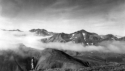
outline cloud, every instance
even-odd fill
[[[36,36],[34,33],[26,32],[10,31],[2,31],[1,29],[0,34],[0,44],[1,42],[0,46],[0,50],[9,50],[7,49],[12,50],[10,49],[14,50],[12,49],[18,49],[19,46],[23,44],[24,45],[28,47],[32,47],[36,48],[40,46],[37,45],[40,44],[40,39],[46,38],[44,37]]]
[[[63,16],[63,17],[68,15],[68,18],[76,19],[81,18],[85,18],[92,15],[92,16],[94,15],[95,16],[104,14],[120,5],[124,4],[125,1],[123,0],[100,0],[102,1],[98,0],[76,0],[78,1],[74,0],[34,0],[36,1],[32,0],[1,0],[2,14],[3,16],[13,18],[20,18],[24,19],[22,18],[28,19],[29,17],[29,19],[33,18],[33,19],[37,18],[38,19],[43,18],[41,19],[46,18],[51,18],[49,19],[55,18],[59,16]]]
[[[14,31],[16,32],[8,31],[0,31],[0,50],[12,50],[14,51],[19,50],[19,49],[22,45],[26,46],[22,49],[32,48],[38,50],[43,50],[47,48],[52,48],[62,50],[68,50],[80,52],[87,52],[85,51],[89,52],[94,51],[108,53],[106,52],[117,53],[125,53],[125,42],[117,41],[105,41],[98,44],[100,45],[96,46],[83,46],[85,45],[70,42],[66,43],[55,42],[47,43],[43,43],[39,40],[47,37],[37,36],[32,33],[28,32],[20,32]],[[48,37],[50,37],[49,35]]]
[[[79,30],[84,29],[88,31],[93,32],[100,34],[112,34],[116,35],[123,36],[125,35],[124,30],[125,32],[125,26],[124,22],[125,16],[125,9],[124,11],[125,5],[125,1],[123,0],[1,0],[0,5],[1,9],[0,22],[0,28],[3,29],[16,29],[27,30],[31,29],[36,28],[46,29],[55,32],[60,32],[71,33]]]
[[[125,53],[125,43],[124,42],[116,41],[103,41],[105,42],[101,42],[98,46],[85,46],[81,44],[71,43],[65,43],[53,42],[55,43],[51,42],[53,43],[43,44],[44,43],[40,44],[41,47],[48,48],[53,48],[61,50],[67,50],[81,52],[90,52],[94,51],[106,53]]]

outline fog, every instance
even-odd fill
[[[3,50],[11,50],[15,51],[19,49],[19,48],[22,44],[26,46],[24,49],[27,48],[33,48],[37,50],[43,50],[47,48],[52,48],[62,50],[68,50],[80,52],[85,52],[85,51],[89,52],[93,51],[104,52],[121,53],[125,53],[125,42],[115,41],[105,41],[98,44],[100,45],[96,46],[85,46],[82,44],[78,44],[70,42],[66,43],[55,42],[47,43],[43,43],[39,40],[50,37],[50,36],[45,37],[41,36],[38,36],[33,33],[29,32],[25,32],[13,31],[2,31],[1,29],[0,34],[0,48],[1,52]]]
[[[89,52],[94,51],[100,52],[104,52],[119,53],[125,53],[125,42],[115,41],[107,41],[99,43],[99,45],[97,46],[91,45],[93,46],[89,45],[91,46],[85,46],[81,44],[71,43],[62,43],[56,42],[52,43],[54,42],[45,44],[43,43],[39,45],[45,48],[53,48],[61,50],[68,50],[80,52],[87,52],[85,51]]]

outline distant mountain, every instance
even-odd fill
[[[94,33],[91,33],[84,30],[80,30],[80,31],[75,32],[71,34],[72,36],[70,39],[76,43],[83,43],[85,45],[93,45],[100,41],[101,39],[101,38],[98,34]]]
[[[15,31],[22,32],[22,31],[18,29],[11,30],[1,29],[4,31]]]
[[[43,39],[40,40],[45,43],[54,42],[60,42],[64,43],[68,42],[79,43],[86,45],[84,46],[89,45],[99,45],[97,44],[103,41],[115,41],[113,40],[118,41],[125,41],[125,37],[120,37],[120,38],[116,36],[111,34],[103,35],[99,35],[95,33],[89,32],[85,30],[80,30],[73,33],[68,34],[66,33],[60,33],[48,32],[47,30],[43,29],[34,29],[30,30],[30,32],[34,32],[38,35],[44,36],[48,36],[51,35],[51,37]]]
[[[69,42],[70,40],[71,35],[70,34],[60,33],[56,33],[58,34],[54,34],[52,37],[44,39],[41,39],[41,41],[46,43],[51,42]]]
[[[118,39],[121,41],[125,41],[125,37],[122,37]]]
[[[42,29],[31,29],[30,32],[33,32],[37,34],[35,35],[44,36],[48,36],[54,34],[51,32],[46,31],[48,30]]]
[[[53,34],[53,36],[49,38],[43,39],[40,40],[45,43],[54,42],[61,42],[65,43],[68,42],[81,43],[85,45],[99,45],[97,44],[103,41],[114,41],[112,40],[119,41],[124,41],[125,39],[125,37],[123,37],[119,38],[111,34],[103,35],[99,35],[95,33],[88,32],[84,30],[80,30],[78,31],[77,31],[73,33],[69,34],[63,33],[59,33]]]
[[[90,33],[84,30],[82,30],[69,34],[61,33],[55,34],[47,40],[46,41],[45,39],[41,41],[48,42],[71,42],[71,41],[75,43],[82,43],[86,45],[93,45],[97,43],[97,41],[98,43],[100,39],[101,41],[101,37],[97,34],[95,33]]]

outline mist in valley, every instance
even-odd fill
[[[26,47],[24,48],[32,48],[38,50],[43,50],[47,48],[51,48],[61,50],[67,50],[81,52],[87,52],[85,51],[89,52],[94,51],[108,53],[106,52],[115,53],[120,53],[124,54],[125,52],[125,42],[123,41],[104,41],[99,43],[98,46],[91,45],[87,46],[84,45],[80,43],[66,42],[68,43],[54,42],[46,43],[42,43],[41,39],[43,39],[51,37],[52,36],[45,36],[47,37],[42,36],[38,36],[34,34],[36,33],[27,32],[23,32],[13,31],[15,32],[9,31],[2,31],[1,29],[0,34],[0,50],[10,50],[17,51],[15,50],[19,49],[20,46],[23,45]]]

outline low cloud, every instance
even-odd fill
[[[24,45],[28,47],[32,47],[37,48],[38,46],[36,45],[40,44],[40,39],[46,38],[41,36],[36,36],[34,33],[26,32],[10,31],[2,31],[1,29],[0,34],[0,50],[6,50],[10,49],[11,50],[16,49],[21,45],[23,44]]]
[[[89,52],[93,51],[102,52],[108,53],[106,52],[117,53],[125,53],[125,42],[115,41],[105,41],[98,44],[100,45],[97,46],[93,46],[95,45],[91,46],[92,45],[88,46],[85,46],[81,44],[71,43],[62,43],[56,42],[52,43],[54,42],[45,44],[44,43],[40,44],[41,47],[48,48],[53,48],[63,50],[68,50],[80,52],[87,52],[85,51]]]
[[[85,51],[89,52],[94,51],[100,52],[104,52],[108,53],[106,52],[117,53],[125,53],[125,42],[117,41],[105,41],[98,44],[100,45],[96,46],[85,46],[81,44],[71,43],[73,42],[63,43],[57,42],[43,43],[39,40],[47,37],[37,36],[33,33],[27,32],[9,31],[0,31],[0,50],[14,50],[14,51],[18,49],[19,49],[19,48],[22,44],[26,46],[25,48],[24,46],[24,50],[26,48],[32,48],[38,50],[42,50],[48,48],[52,48],[62,50],[68,50],[80,52],[85,52]]]

